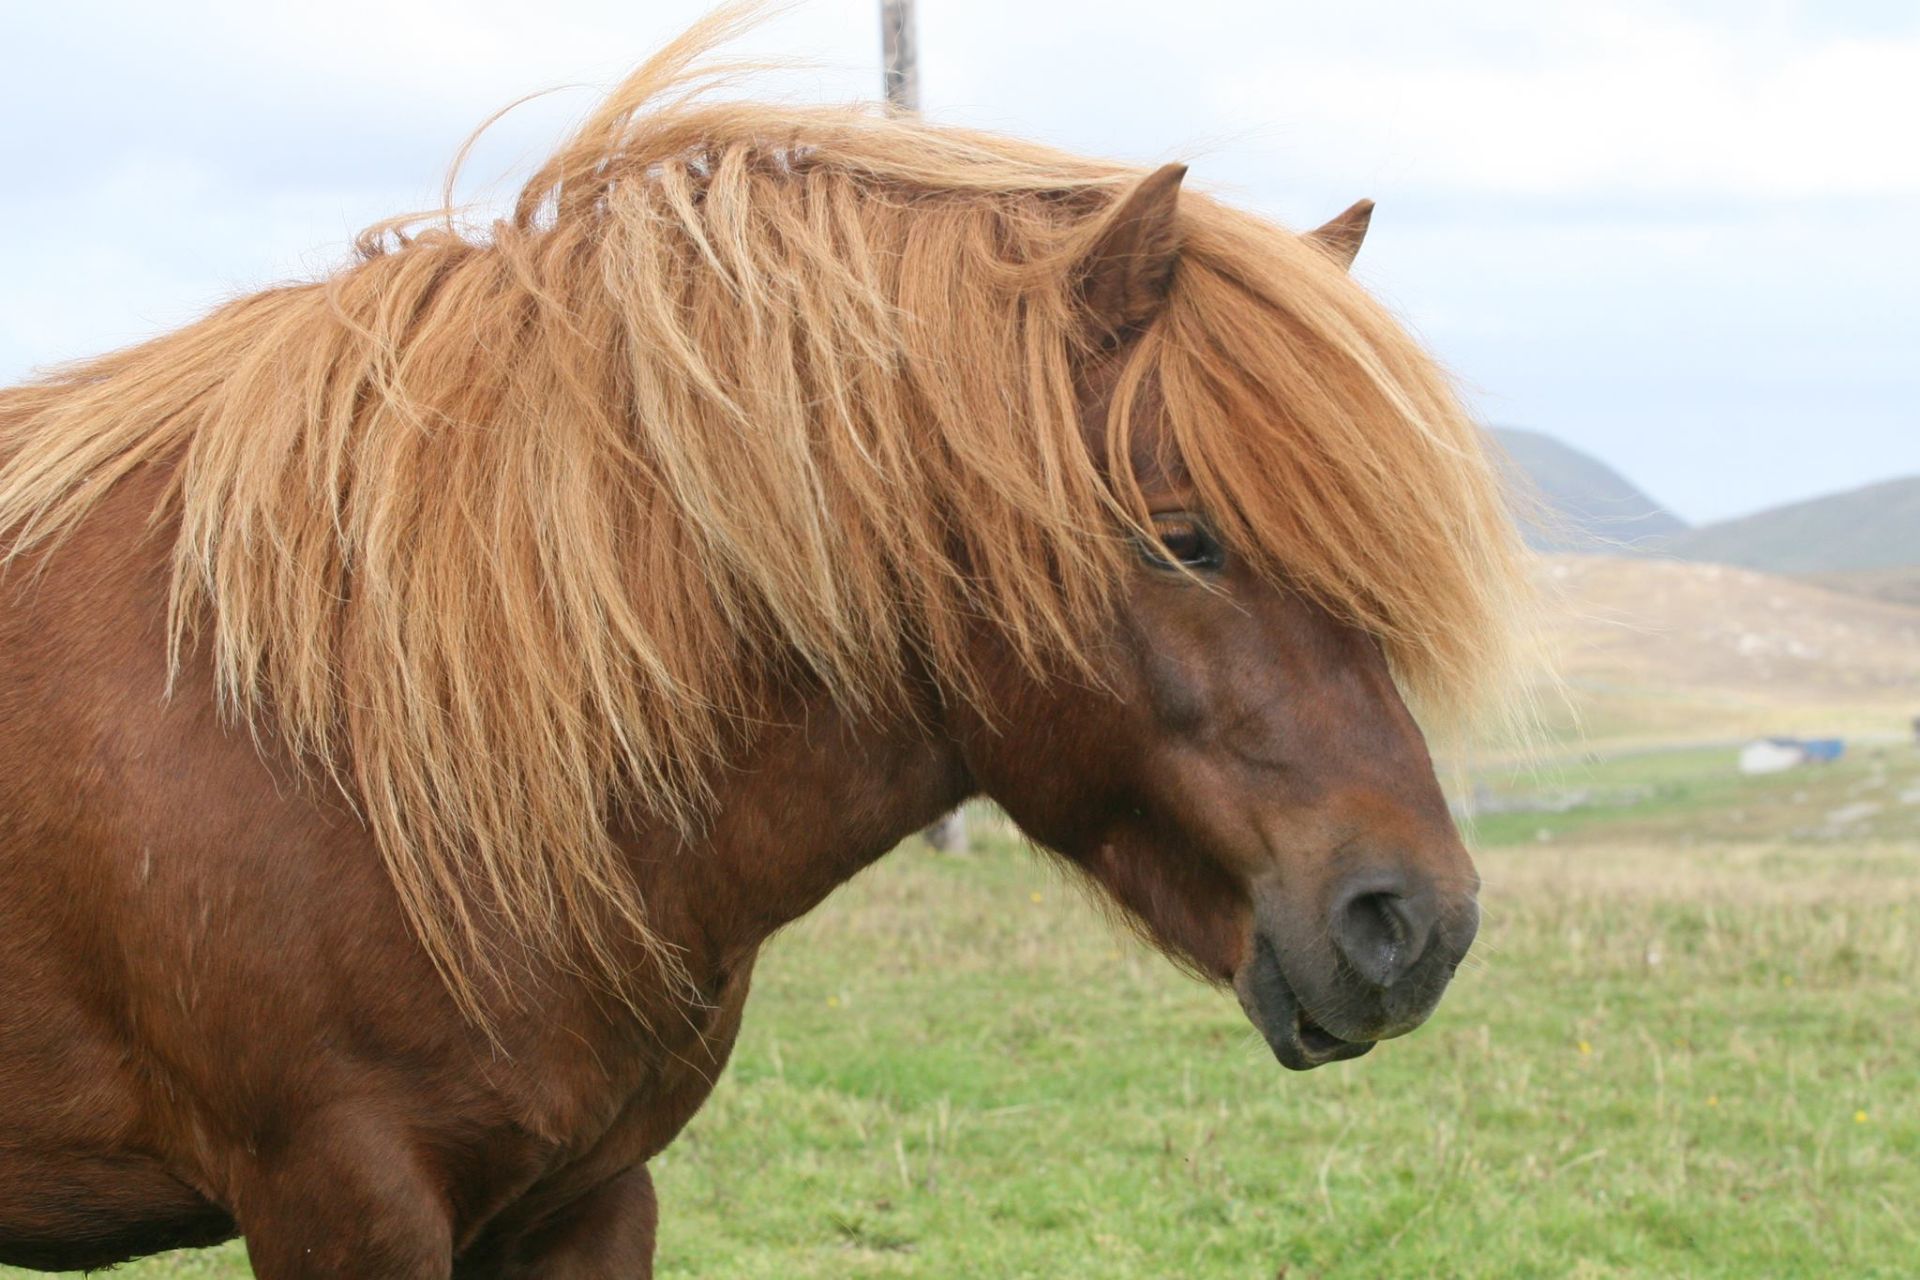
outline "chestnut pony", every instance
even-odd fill
[[[1181,167],[1146,174],[1001,138],[850,108],[770,108],[705,95],[711,23],[646,63],[531,179],[510,216],[477,231],[444,220],[377,227],[337,275],[239,299],[189,327],[0,394],[0,1262],[64,1270],[242,1234],[259,1277],[615,1277],[650,1273],[656,1210],[647,1165],[703,1102],[735,1041],[758,947],[899,840],[971,795],[989,795],[1037,842],[1083,872],[1177,962],[1234,990],[1282,1063],[1295,1070],[1354,1056],[1424,1020],[1475,934],[1475,881],[1408,705],[1439,715],[1479,699],[1504,664],[1526,574],[1479,438],[1429,359],[1346,275],[1367,206],[1300,237],[1181,188]]]

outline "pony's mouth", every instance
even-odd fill
[[[1257,937],[1254,958],[1236,989],[1246,1011],[1282,1065],[1290,1070],[1303,1071],[1331,1062],[1360,1057],[1374,1048],[1375,1040],[1345,1041],[1316,1022],[1302,1005],[1286,979],[1272,947],[1264,937]]]

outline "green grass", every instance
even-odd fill
[[[1582,802],[1564,812],[1486,812],[1474,817],[1473,833],[1478,844],[1498,845],[1572,838],[1600,842],[1659,842],[1684,847],[1703,841],[1789,840],[1831,844],[1920,840],[1920,803],[1904,798],[1920,791],[1920,751],[1904,745],[1856,746],[1839,762],[1771,776],[1747,777],[1738,773],[1736,748],[1639,751],[1603,760],[1571,760],[1537,771],[1490,769],[1472,779],[1483,793],[1497,797],[1530,796],[1579,797]]]
[[[1690,796],[1568,833],[1563,840],[1486,849],[1484,940],[1429,1026],[1358,1061],[1295,1076],[1278,1068],[1228,996],[1196,985],[1112,930],[1046,864],[997,837],[971,857],[902,849],[770,946],[733,1067],[685,1136],[655,1164],[662,1205],[660,1274],[684,1277],[981,1277],[1910,1276],[1920,1248],[1920,841],[1705,840],[1726,801]],[[239,1249],[128,1266],[126,1280],[247,1274]],[[1737,802],[1787,804],[1802,781],[1776,779]],[[1615,780],[1639,770],[1694,776],[1675,761],[1616,766]],[[1695,840],[1692,848],[1660,834],[1669,820]]]

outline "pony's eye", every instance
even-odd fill
[[[1225,550],[1202,519],[1187,513],[1155,515],[1153,523],[1157,543],[1143,546],[1143,556],[1152,566],[1168,569],[1177,567],[1196,572],[1215,572],[1224,565]]]

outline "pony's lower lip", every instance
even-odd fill
[[[1304,1071],[1331,1062],[1360,1057],[1372,1049],[1376,1041],[1347,1041],[1326,1030],[1305,1011],[1284,975],[1269,943],[1263,938],[1258,941],[1248,989],[1242,993],[1242,999],[1280,1064],[1291,1070]]]
[[[1364,1055],[1374,1047],[1375,1041],[1346,1041],[1327,1031],[1312,1020],[1303,1010],[1295,1016],[1293,1041],[1299,1048],[1304,1065],[1296,1067],[1282,1056],[1282,1064],[1297,1069],[1306,1069],[1329,1062],[1349,1059]]]

